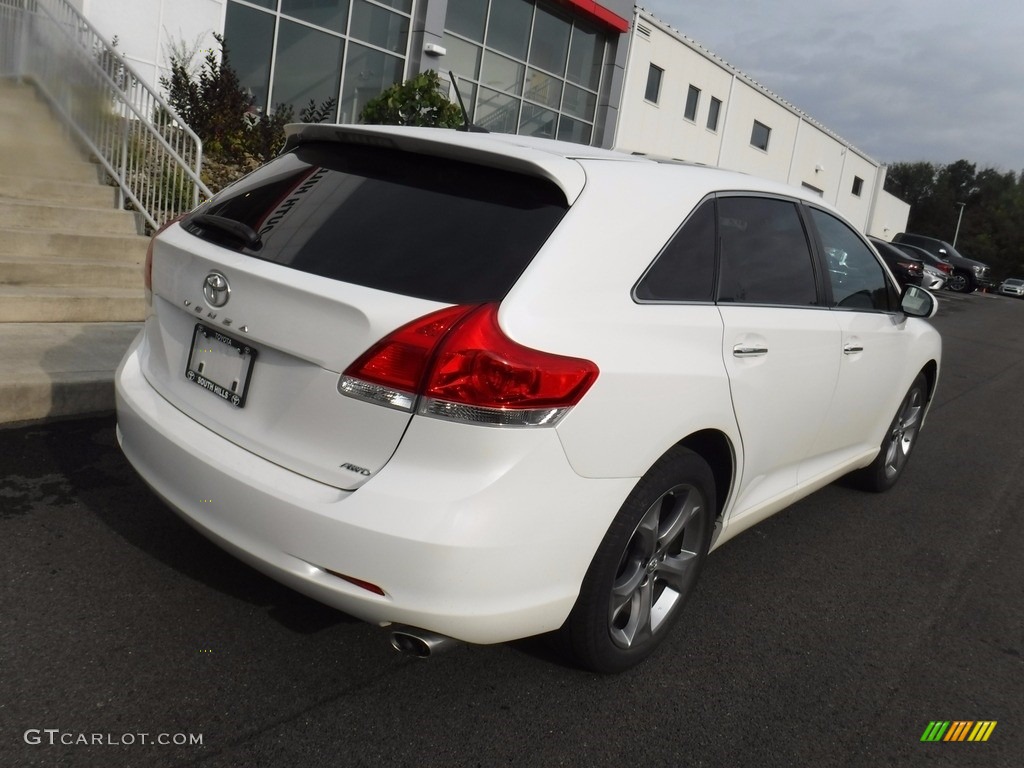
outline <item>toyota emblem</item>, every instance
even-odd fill
[[[230,293],[230,287],[225,276],[218,272],[211,272],[206,277],[203,284],[203,292],[207,303],[212,307],[218,308],[224,306],[228,301]]]

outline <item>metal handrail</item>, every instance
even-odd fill
[[[201,179],[202,143],[198,136],[180,120],[170,105],[135,72],[126,61],[67,0],[0,0],[0,74],[32,81],[60,117],[89,150],[118,187],[121,207],[133,207],[152,229],[198,204],[202,197],[212,195]]]

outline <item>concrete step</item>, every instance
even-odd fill
[[[45,258],[20,258],[0,256],[0,286],[77,286],[99,288],[138,288],[143,285],[143,259],[127,259],[122,262]]]
[[[64,180],[70,182],[99,184],[100,178],[99,166],[83,159],[77,154],[69,156],[60,152],[55,148],[26,146],[2,153],[2,170],[5,176],[24,176],[40,179]]]
[[[113,373],[131,341],[141,328],[139,323],[106,323],[0,323],[0,359],[3,363],[3,374],[0,378],[0,424],[5,424],[90,413],[108,412],[114,409]]]
[[[142,321],[146,312],[144,289],[110,288],[18,286],[0,286],[0,323],[51,322],[67,323],[116,322]]]
[[[109,208],[105,209],[89,208],[53,204],[34,201],[14,201],[0,199],[0,230],[21,229],[37,230],[44,229],[58,229],[79,231],[85,234],[124,235],[137,234],[137,224],[133,213]]]
[[[41,257],[53,257],[90,260],[121,260],[128,257],[142,263],[150,239],[136,235],[84,235],[73,232],[9,228],[0,230],[0,255],[11,256],[35,255]]]
[[[77,205],[86,207],[112,209],[116,202],[117,196],[115,187],[90,183],[79,183],[50,179],[41,179],[25,176],[11,176],[0,174],[0,200],[33,200],[58,204]]]

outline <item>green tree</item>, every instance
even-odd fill
[[[907,230],[953,242],[959,218],[960,224],[956,247],[965,255],[989,264],[997,281],[1010,276],[1024,277],[1024,175],[990,168],[977,169],[976,165],[966,160],[960,160],[945,166],[922,162],[893,164],[888,170],[885,189],[912,206]],[[958,203],[964,203],[962,219]]]
[[[455,128],[463,124],[462,113],[458,106],[449,101],[440,89],[440,79],[437,71],[429,70],[400,83],[394,84],[364,106],[360,114],[360,122],[367,124],[421,126]]]

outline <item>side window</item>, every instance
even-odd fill
[[[679,229],[638,284],[635,293],[637,299],[655,301],[711,301],[714,272],[715,238],[715,200],[708,200],[699,206]]]
[[[811,208],[811,217],[820,235],[826,258],[833,297],[833,306],[845,309],[895,311],[898,301],[894,289],[877,260],[863,241],[852,229],[839,219],[819,209]]]
[[[720,249],[720,269],[718,302],[808,306],[819,304],[811,254],[806,235],[795,203],[778,199],[747,197],[723,197],[718,200]]]

